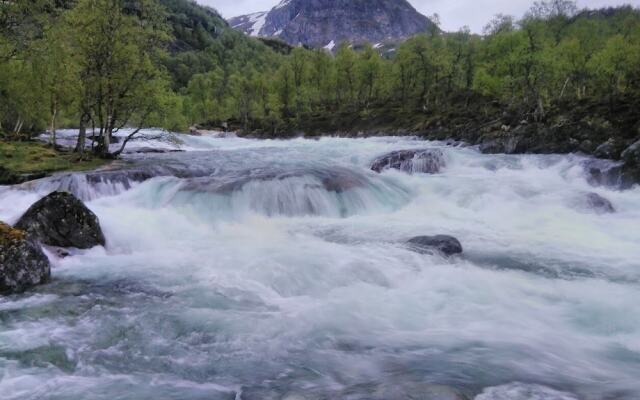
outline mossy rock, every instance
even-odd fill
[[[8,294],[19,293],[40,284],[48,282],[50,278],[50,265],[47,257],[38,244],[28,238],[28,236],[23,230],[15,229],[0,221],[0,294]]]
[[[4,222],[0,221],[0,245],[10,244],[15,242],[24,241],[26,238],[26,233],[21,230],[13,228]]]

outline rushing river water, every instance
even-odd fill
[[[12,223],[37,199],[58,188],[75,191],[99,217],[108,242],[106,249],[97,248],[60,259],[52,256],[53,282],[22,295],[0,297],[0,399],[26,399],[176,399],[319,399],[640,400],[640,189],[619,192],[587,184],[580,156],[482,155],[477,150],[403,138],[261,141],[235,138],[187,137],[181,146],[187,153],[131,154],[108,172],[56,177],[16,187],[0,187],[0,219]],[[392,150],[441,147],[448,164],[440,175],[369,171],[372,160]],[[412,236],[450,234],[462,241],[465,254],[452,258],[414,253],[403,243]],[[593,191],[612,201],[616,213],[600,214],[584,206],[583,197]],[[159,146],[154,141],[137,146]]]

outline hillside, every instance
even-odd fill
[[[169,57],[163,62],[174,77],[174,84],[176,88],[185,87],[195,74],[205,73],[218,67],[229,69],[239,69],[246,64],[252,64],[258,67],[263,66],[267,63],[271,52],[270,48],[261,41],[249,38],[233,29],[229,25],[214,8],[202,6],[191,0],[157,0],[166,10],[168,22],[172,30],[173,39],[169,47]]]

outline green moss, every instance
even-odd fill
[[[66,152],[55,150],[46,144],[37,142],[16,142],[0,141],[0,167],[5,169],[15,174],[49,173],[59,171],[74,171],[94,169],[109,162],[98,158],[89,158],[85,160],[80,160],[78,155],[71,152]]]
[[[0,221],[0,245],[3,245],[16,242],[23,241],[26,236],[25,232],[21,231],[22,230],[15,229],[8,225]]]

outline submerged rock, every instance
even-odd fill
[[[123,152],[126,154],[161,154],[168,153],[185,152],[184,150],[178,149],[167,149],[163,148],[145,147],[136,148],[128,149]]]
[[[31,206],[16,224],[16,228],[26,231],[31,238],[49,246],[64,247],[73,247],[81,249],[86,249],[105,244],[105,238],[100,226],[97,216],[72,194],[64,192],[53,192]]]
[[[380,387],[372,397],[373,399],[388,400],[405,400],[409,399],[424,400],[467,400],[467,397],[455,389],[444,385],[428,384],[412,383],[406,384],[396,385],[384,385]]]
[[[421,236],[412,238],[407,242],[412,250],[423,254],[426,253],[433,253],[434,250],[448,256],[462,253],[463,249],[459,240],[454,237],[446,235],[437,235],[435,236]]]
[[[582,196],[576,200],[576,206],[581,210],[589,212],[594,212],[599,214],[614,213],[615,209],[612,203],[607,199],[603,197],[596,193],[587,193]]]
[[[482,393],[476,396],[474,400],[563,400],[579,400],[576,396],[571,393],[556,390],[551,388],[536,384],[528,384],[516,382],[500,386],[485,388]]]
[[[410,173],[425,173],[432,174],[439,173],[446,164],[442,151],[437,149],[425,149],[421,150],[406,150],[396,151],[377,158],[372,164],[371,169],[379,173],[388,169],[395,169]]]
[[[14,229],[0,221],[0,294],[20,293],[36,285],[46,283],[50,277],[50,267],[49,260],[37,244],[28,238],[26,232],[16,229]]]

